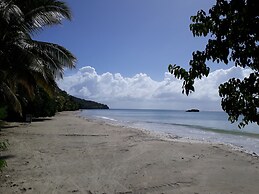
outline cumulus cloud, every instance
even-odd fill
[[[103,74],[98,74],[94,68],[89,66],[87,66],[78,70],[78,72],[69,76],[65,76],[63,80],[57,81],[60,88],[66,91],[70,94],[81,98],[93,100],[107,104],[112,108],[139,108],[172,109],[180,109],[197,108],[205,110],[220,110],[220,99],[218,95],[218,85],[233,77],[242,78],[248,75],[250,71],[241,68],[235,67],[226,70],[220,69],[210,73],[208,77],[196,81],[195,86],[196,91],[187,97],[181,93],[182,89],[182,81],[175,78],[170,74],[166,72],[162,81],[156,81],[154,80],[146,74],[140,73],[132,77],[124,77],[119,73],[113,74],[108,72]]]

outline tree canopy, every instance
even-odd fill
[[[222,99],[221,104],[224,111],[229,115],[229,121],[234,122],[241,120],[239,127],[242,127],[246,125],[250,122],[256,122],[259,126],[259,10],[259,0],[217,0],[215,5],[206,13],[204,10],[197,11],[197,15],[191,17],[190,29],[195,37],[198,36],[210,37],[203,51],[196,51],[192,53],[192,58],[189,63],[190,66],[189,71],[177,65],[168,65],[169,72],[179,79],[183,80],[183,92],[187,95],[195,91],[194,86],[195,79],[200,79],[205,76],[208,76],[210,69],[207,64],[208,61],[219,63],[222,62],[226,64],[232,63],[237,66],[250,69],[251,71],[250,75],[242,80],[235,78],[230,79],[226,83],[222,83],[219,87],[219,94]]]
[[[75,56],[65,48],[59,45],[52,43],[38,41],[33,39],[33,35],[42,31],[45,27],[60,24],[63,19],[71,19],[71,13],[69,8],[64,2],[56,0],[0,0],[0,84],[0,106],[8,104],[14,111],[22,113],[21,101],[26,101],[35,97],[35,89],[39,86],[41,87],[50,94],[55,88],[56,84],[55,79],[60,76],[62,77],[64,68],[74,68],[76,60]],[[19,92],[20,88],[27,92],[22,95]]]

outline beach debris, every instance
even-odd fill
[[[10,182],[10,187],[18,187],[19,185],[13,182]]]
[[[21,188],[20,190],[24,192],[28,191],[27,190],[26,188]]]

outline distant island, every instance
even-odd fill
[[[201,112],[197,109],[190,109],[185,112]]]

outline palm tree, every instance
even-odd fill
[[[34,90],[36,86],[40,86],[48,92],[52,91],[56,84],[55,79],[58,77],[62,77],[64,68],[75,68],[76,58],[68,50],[61,46],[56,44],[38,41],[32,39],[33,34],[43,30],[45,26],[50,26],[60,24],[63,19],[71,19],[71,13],[67,5],[63,2],[55,0],[0,0],[0,83],[0,98],[6,102],[11,102],[13,109],[17,112],[21,113],[22,111],[20,102],[16,93],[18,86],[24,88],[27,92],[28,96],[32,98],[34,95]]]

